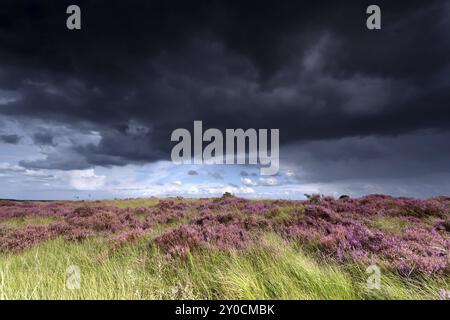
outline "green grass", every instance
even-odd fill
[[[276,215],[272,216],[272,221],[276,224],[282,224],[286,221],[288,221],[294,217],[298,218],[304,215],[304,207],[302,206],[296,205],[294,206],[288,206],[280,208]]]
[[[81,243],[70,243],[60,239],[49,241],[29,250],[16,254],[0,254],[0,299],[7,299],[269,299],[431,299],[436,297],[439,289],[450,289],[449,279],[425,279],[407,282],[396,275],[382,272],[381,290],[367,290],[365,269],[357,266],[343,266],[321,263],[293,246],[286,243],[274,235],[268,234],[262,244],[242,252],[225,252],[214,250],[204,250],[196,252],[185,259],[170,259],[155,246],[149,246],[153,234],[137,242],[128,244],[120,248],[112,249],[102,238],[94,238]],[[67,268],[71,265],[77,265],[81,271],[81,285],[79,290],[69,290],[65,288]]]
[[[0,225],[2,225],[6,227],[14,229],[24,227],[30,225],[45,225],[50,224],[59,220],[61,220],[61,218],[51,217],[50,216],[46,217],[39,216],[33,217],[34,216],[29,216],[27,217],[23,217],[13,218],[6,220],[4,220],[0,221]]]
[[[104,205],[108,205],[117,207],[122,208],[148,207],[152,207],[159,203],[159,199],[155,198],[138,198],[138,199],[116,200],[107,200],[99,202],[94,202],[94,204],[99,206]]]
[[[374,219],[372,223],[373,223],[374,227],[376,227],[384,231],[390,232],[393,233],[398,233],[402,232],[408,225],[410,223],[406,220],[401,218],[395,217],[390,217],[382,216]]]
[[[137,198],[133,199],[107,200],[102,201],[86,202],[87,204],[96,206],[107,205],[113,206],[121,208],[125,208],[148,207],[154,207],[159,203],[160,199],[153,197],[148,198]],[[199,200],[192,198],[182,198],[184,199],[171,198],[172,201],[177,202],[195,202]]]

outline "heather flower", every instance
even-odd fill
[[[67,203],[65,207],[63,202],[58,202],[40,205],[36,203],[14,202],[10,208],[11,203],[4,204],[0,209],[0,217],[4,219],[22,217],[45,216],[53,216],[61,218],[63,221],[47,225],[42,225],[38,226],[32,225],[14,230],[10,232],[7,228],[1,226],[0,233],[0,250],[16,251],[25,249],[47,240],[60,236],[69,241],[81,241],[89,237],[97,235],[117,234],[122,234],[126,231],[130,233],[135,234],[142,232],[150,227],[149,222],[141,219],[131,210],[105,206],[86,206],[74,207],[72,203]],[[122,239],[130,239],[133,237],[129,236]]]
[[[86,239],[86,238],[94,236],[93,232],[87,229],[81,228],[71,228],[69,231],[63,234],[64,238],[64,239],[68,241],[79,242]]]
[[[217,223],[206,223],[202,225],[183,225],[167,232],[156,238],[155,241],[160,247],[173,256],[179,255],[183,256],[195,249],[205,247],[211,247],[219,249],[242,249],[246,247],[250,239],[247,231],[243,228],[233,224],[228,225]]]
[[[7,228],[4,226],[0,224],[0,237],[4,235],[8,232],[8,228]]]
[[[27,226],[27,227],[20,229],[15,230],[10,233],[1,237],[0,242],[0,251],[19,251],[31,247],[40,242],[50,239],[56,235],[45,226]]]
[[[264,202],[247,200],[233,196],[211,199],[204,199],[191,202],[171,199],[161,200],[156,206],[124,209],[94,203],[64,202],[24,202],[0,201],[0,251],[16,251],[26,249],[44,241],[60,236],[69,241],[82,241],[88,237],[99,236],[107,237],[113,247],[140,238],[152,225],[178,223],[176,227],[165,232],[155,239],[155,243],[172,256],[185,255],[194,250],[205,248],[223,250],[240,250],[257,241],[264,231],[276,232],[286,240],[303,244],[340,263],[360,263],[365,265],[375,262],[406,276],[426,274],[447,274],[450,270],[448,255],[450,248],[449,218],[450,206],[450,197],[441,197],[423,200],[406,198],[398,198],[382,195],[371,195],[356,199],[352,198],[336,199],[330,197],[314,196],[304,201],[277,200]],[[1,222],[13,218],[42,217],[56,217],[59,221],[48,225],[20,227],[15,229],[3,226]],[[391,232],[374,222],[382,220],[387,224],[391,220],[405,222],[400,232]]]
[[[140,238],[145,234],[144,230],[140,229],[131,229],[133,230],[129,230],[123,231],[116,236],[111,240],[111,244],[115,247],[121,246],[122,245],[126,243],[134,241]]]
[[[273,210],[274,210],[274,208],[272,204],[266,203],[249,203],[244,206],[244,212],[251,214],[266,214]]]
[[[450,292],[444,289],[442,289],[439,291],[438,298],[440,300],[450,300]]]
[[[187,254],[191,250],[197,248],[201,245],[202,239],[199,229],[199,227],[187,225],[184,225],[169,231],[156,238],[155,241],[160,247],[170,254],[175,256],[178,255],[183,255]]]

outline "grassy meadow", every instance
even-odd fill
[[[229,198],[196,200],[182,199],[163,200],[155,199],[136,199],[98,202],[22,203],[2,202],[0,208],[0,299],[445,299],[450,291],[447,253],[442,250],[442,255],[432,247],[448,245],[449,235],[445,227],[448,220],[447,202],[441,199],[435,203],[397,203],[399,199],[370,199],[369,207],[385,206],[390,212],[358,212],[368,204],[359,199],[344,204],[335,199],[311,199],[307,201],[252,201],[230,197]],[[372,264],[380,268],[379,285],[376,289],[368,285],[374,275],[366,270]],[[71,270],[74,265],[80,271],[75,277]],[[437,233],[428,238],[433,230]]]

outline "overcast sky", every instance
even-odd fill
[[[0,198],[37,199],[58,199],[157,196],[213,196],[229,191],[242,196],[260,198],[302,198],[304,193],[357,196],[373,193],[426,197],[450,193],[450,1],[166,1],[38,1],[2,0],[0,11]],[[193,129],[193,120],[202,120],[204,128],[280,128],[280,173],[274,177],[260,176],[258,167],[238,166],[174,165],[170,160],[170,133],[177,128]],[[382,30],[371,31],[366,28],[366,7],[375,2],[382,9]],[[82,30],[70,31],[66,28],[66,6],[78,3],[82,12]]]

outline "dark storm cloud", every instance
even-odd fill
[[[404,179],[410,177],[424,177],[432,175],[447,177],[450,173],[450,167],[446,164],[450,163],[450,150],[447,146],[450,138],[450,132],[422,131],[394,137],[384,136],[353,137],[327,141],[314,141],[298,145],[288,146],[283,150],[286,158],[286,163],[291,164],[295,174],[291,179],[298,182],[329,182],[347,180],[394,179]]]
[[[38,168],[81,169],[96,165],[122,165],[168,159],[171,146],[170,133],[180,126],[192,130],[192,120],[203,120],[204,127],[229,128],[280,128],[282,145],[301,143],[299,147],[312,141],[336,141],[342,138],[366,136],[387,137],[416,132],[423,129],[450,130],[450,78],[449,6],[443,1],[377,1],[382,9],[382,31],[368,31],[365,27],[367,1],[285,1],[278,3],[271,1],[122,1],[77,1],[82,10],[82,31],[68,31],[65,27],[67,1],[5,1],[0,9],[0,93],[9,92],[0,108],[0,112],[25,123],[29,118],[50,121],[87,133],[94,130],[102,137],[99,143],[79,144],[47,155],[48,160],[24,161],[21,165]],[[348,145],[346,150],[334,150],[337,157],[352,153],[354,157],[362,159],[375,150],[352,150]],[[35,144],[51,144],[55,141],[44,132],[34,135]],[[317,157],[328,156],[329,144],[317,144],[312,151]],[[419,151],[404,151],[413,159],[420,159]],[[439,138],[433,137],[427,143],[440,145]],[[437,147],[427,151],[439,158]]]
[[[53,138],[54,140],[54,137],[52,133],[48,132],[38,132],[33,135],[33,140],[36,145],[53,145],[54,143]]]
[[[6,143],[9,144],[16,144],[20,142],[21,138],[21,137],[15,134],[3,134],[5,135],[0,135],[0,142]]]

